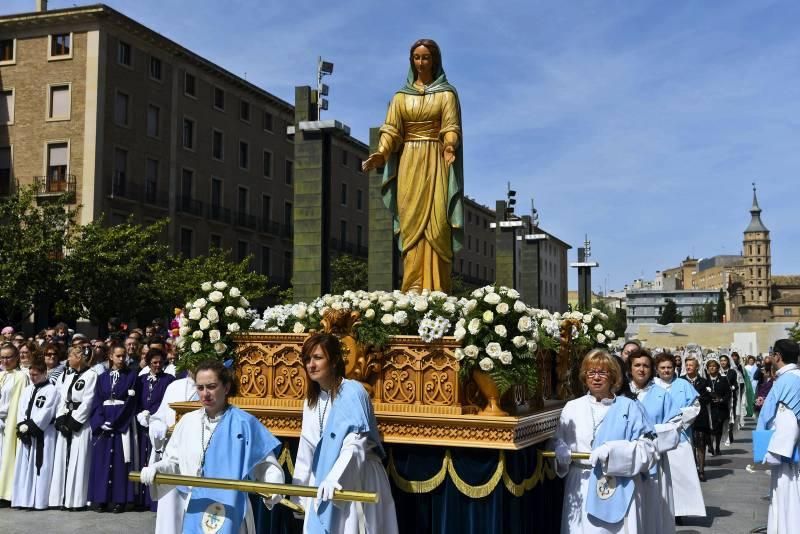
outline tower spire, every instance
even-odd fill
[[[769,232],[761,220],[760,215],[762,211],[758,203],[757,194],[756,183],[752,181],[753,191],[753,202],[750,210],[751,216],[751,220],[749,225],[745,231],[745,233],[752,232]]]

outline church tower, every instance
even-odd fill
[[[744,276],[743,301],[740,311],[744,320],[759,322],[772,319],[769,306],[770,296],[771,268],[771,256],[769,231],[761,221],[761,211],[757,199],[755,183],[753,185],[753,202],[750,211],[752,220],[744,232],[743,249],[744,264],[745,270]]]

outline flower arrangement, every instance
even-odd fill
[[[204,282],[201,286],[202,296],[193,301],[186,303],[185,315],[180,318],[179,336],[177,342],[179,354],[177,366],[180,370],[191,369],[200,362],[207,359],[227,360],[230,356],[230,351],[233,346],[231,335],[241,330],[253,321],[253,312],[247,310],[249,303],[237,287],[230,287],[226,281]]]

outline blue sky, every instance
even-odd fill
[[[356,137],[366,141],[369,127],[381,124],[390,95],[404,82],[409,44],[424,36],[439,42],[448,76],[459,91],[463,108],[466,193],[489,206],[505,195],[505,182],[511,181],[524,210],[534,197],[544,228],[577,247],[588,232],[599,268],[594,275],[594,289],[617,288],[636,277],[652,278],[656,270],[675,266],[687,255],[702,257],[739,252],[752,196],[750,182],[757,181],[764,222],[772,233],[774,274],[800,273],[800,227],[798,223],[800,94],[800,3],[787,1],[652,1],[488,2],[471,0],[430,2],[199,0],[109,0],[107,4],[286,100],[292,101],[294,85],[313,84],[318,54],[335,63],[328,116],[348,124]],[[35,0],[2,0],[0,13],[31,11]],[[50,8],[70,7],[75,1],[50,0]],[[575,273],[570,273],[570,286],[577,286]]]

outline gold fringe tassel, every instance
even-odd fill
[[[389,453],[388,472],[397,487],[407,493],[428,493],[436,489],[444,480],[447,474],[450,463],[450,450],[446,451],[443,463],[441,469],[434,476],[427,480],[419,481],[410,481],[401,477],[396,468],[392,451],[390,448]]]
[[[278,460],[279,465],[285,465],[290,474],[293,475],[294,471],[294,466],[289,447],[288,443],[284,443],[283,446],[282,452]]]

